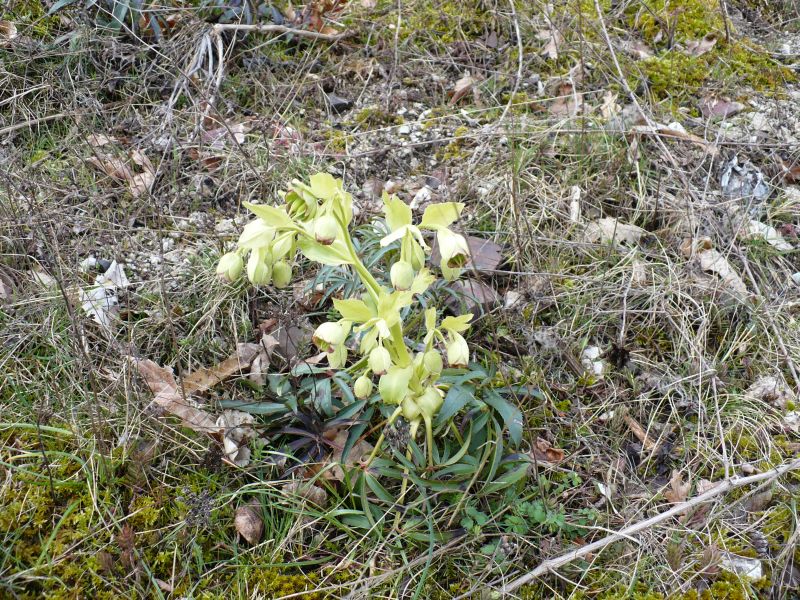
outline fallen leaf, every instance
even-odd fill
[[[180,418],[185,426],[195,431],[212,435],[219,434],[220,430],[213,415],[197,407],[195,403],[189,398],[184,399],[179,391],[177,384],[171,371],[148,359],[132,359],[154,396],[153,402],[168,412]]]
[[[794,403],[796,399],[795,395],[782,376],[770,376],[761,377],[751,384],[745,392],[744,397],[753,401],[766,403],[784,411],[790,403]]]
[[[689,492],[691,488],[691,482],[684,482],[681,473],[677,470],[673,470],[671,478],[669,483],[670,485],[669,489],[664,492],[664,496],[668,502],[675,504],[686,501]]]
[[[279,344],[278,340],[270,334],[262,334],[262,339],[260,345],[260,351],[253,360],[250,366],[250,371],[248,377],[249,381],[262,388],[266,384],[267,372],[270,365],[272,355],[275,349]]]
[[[716,34],[711,33],[699,40],[691,40],[686,43],[686,52],[691,56],[698,57],[712,50],[717,42]]]
[[[78,290],[78,298],[82,310],[97,323],[106,330],[110,330],[115,316],[118,310],[119,299],[114,290],[103,286],[98,286],[87,290],[82,289]]]
[[[790,251],[794,250],[794,246],[785,240],[783,236],[773,227],[756,220],[750,220],[748,227],[748,234],[753,237],[757,237],[763,239],[780,251]]]
[[[374,448],[371,444],[362,439],[355,442],[343,461],[343,455],[344,447],[347,441],[349,433],[349,429],[337,429],[331,431],[326,434],[326,438],[328,438],[333,449],[332,453],[328,460],[328,464],[333,465],[329,468],[324,470],[323,475],[326,479],[336,481],[344,481],[345,469],[349,470],[367,458],[371,453]]]
[[[713,482],[707,479],[702,479],[697,482],[696,489],[697,494],[701,495],[708,491],[717,487],[721,482]]]
[[[94,148],[102,147],[109,144],[114,143],[118,140],[113,136],[108,136],[104,134],[90,134],[86,139],[87,143]]]
[[[745,297],[748,293],[747,288],[740,276],[736,273],[724,256],[714,249],[705,249],[697,253],[697,259],[702,270],[716,274],[729,289],[737,294]]]
[[[564,41],[563,37],[559,31],[554,29],[538,31],[537,38],[541,40],[546,40],[546,44],[539,54],[551,60],[557,60],[559,56],[559,50]]]
[[[101,158],[94,156],[87,159],[88,163],[107,175],[113,179],[120,181],[130,181],[133,177],[133,173],[127,163],[119,158],[107,157]]]
[[[260,352],[262,347],[258,344],[248,343],[239,343],[234,353],[216,366],[208,368],[201,368],[189,374],[183,378],[183,389],[186,394],[201,393],[213,387],[222,381],[250,366],[253,361]]]
[[[174,591],[174,587],[170,584],[160,579],[156,578],[154,580],[161,591],[165,592],[170,593]]]
[[[491,274],[496,271],[502,260],[502,247],[499,245],[487,239],[474,236],[466,236],[466,240],[470,253],[470,258],[464,266],[464,270]],[[441,256],[438,244],[437,238],[435,238],[432,244],[431,253],[431,264],[439,264],[441,261]]]
[[[377,4],[377,0],[361,0],[361,6],[364,8],[369,9],[374,8]]]
[[[623,50],[629,55],[636,59],[645,59],[653,57],[654,54],[651,48],[641,40],[627,40],[622,43]]]
[[[246,122],[242,122],[234,124],[221,126],[207,130],[201,131],[200,138],[207,144],[209,148],[216,149],[224,149],[231,138],[239,145],[245,143],[246,135],[252,128],[250,124]]]
[[[699,106],[701,114],[707,118],[725,118],[730,117],[740,112],[745,109],[745,105],[738,102],[733,102],[726,98],[721,98],[714,96],[706,96],[700,102]]]
[[[562,83],[558,89],[557,96],[548,108],[551,115],[560,117],[567,116],[574,116],[583,108],[583,94],[575,92],[574,86],[570,83]]]
[[[754,581],[760,580],[763,576],[762,562],[757,559],[739,556],[729,552],[722,552],[719,565],[722,569],[744,578]]]
[[[766,510],[772,502],[774,494],[771,488],[753,495],[746,500],[744,504],[744,509],[750,513],[757,513]]]
[[[251,414],[235,410],[224,410],[222,414],[217,418],[216,423],[222,433],[223,439],[223,450],[226,458],[234,465],[238,467],[246,467],[250,461],[251,452],[246,443],[257,436],[257,432],[254,427],[255,419]]]
[[[450,105],[454,105],[471,92],[478,80],[468,74],[460,78],[455,84],[451,93],[451,97],[449,103]]]
[[[311,485],[298,481],[293,481],[285,484],[282,489],[284,493],[290,496],[298,496],[320,507],[324,507],[327,502],[327,494],[326,490],[316,485]]]
[[[15,39],[18,35],[16,26],[13,22],[6,20],[0,20],[0,47],[8,44]]]
[[[618,95],[616,92],[612,92],[609,90],[604,93],[603,101],[599,109],[600,114],[604,119],[609,120],[619,113],[621,109],[620,105],[617,103]]]
[[[605,217],[588,224],[584,232],[584,241],[591,243],[607,243],[614,242],[625,245],[635,246],[643,236],[647,234],[645,230],[637,226],[621,223],[616,218],[610,217]]]
[[[453,293],[446,301],[446,305],[457,314],[476,311],[487,311],[491,309],[500,302],[500,297],[494,288],[481,281],[474,279],[469,278],[465,279],[460,279],[450,284],[450,289]]]
[[[565,457],[565,451],[551,446],[550,442],[542,438],[537,437],[536,441],[529,455],[535,462],[559,463],[563,461]]]
[[[760,202],[766,201],[771,194],[771,190],[762,172],[748,160],[739,161],[738,156],[734,156],[723,168],[720,178],[720,184],[723,194],[730,198],[753,198]]]
[[[243,537],[249,544],[254,545],[260,542],[264,532],[264,523],[262,517],[262,508],[259,500],[252,500],[251,503],[236,508],[234,522],[237,533]]]

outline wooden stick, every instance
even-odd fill
[[[533,580],[577,559],[602,549],[613,543],[633,536],[645,530],[685,511],[734,489],[767,480],[775,479],[788,472],[800,469],[800,457],[793,461],[771,470],[750,476],[741,478],[736,477],[725,480],[706,492],[687,501],[677,504],[668,510],[587,545],[557,557],[545,561],[528,573],[503,586],[502,593],[510,593]]]
[[[328,34],[307,30],[288,27],[283,25],[269,24],[224,24],[218,23],[213,25],[213,30],[216,34],[222,31],[255,31],[265,33],[291,34],[302,37],[327,41],[337,41],[345,38],[352,34],[347,32],[336,34]]]

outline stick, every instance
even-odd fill
[[[50,115],[19,123],[0,129],[0,136],[28,127],[32,127],[41,123],[61,118],[72,115],[77,113],[64,112]]]
[[[299,37],[303,37],[328,41],[337,41],[345,38],[352,34],[347,32],[336,34],[327,34],[308,30],[291,28],[283,25],[269,24],[224,24],[218,23],[213,25],[213,30],[215,34],[223,31],[257,31],[263,33],[293,34]]]
[[[599,550],[615,542],[625,538],[629,538],[655,525],[698,505],[734,489],[766,480],[774,479],[788,472],[800,469],[800,457],[793,461],[771,470],[765,472],[742,478],[737,477],[725,480],[706,492],[687,501],[677,504],[668,510],[587,545],[557,557],[545,561],[528,573],[514,580],[502,588],[502,594],[510,593],[529,582],[568,563]]]

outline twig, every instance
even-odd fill
[[[224,24],[218,23],[213,26],[213,32],[218,33],[224,31],[255,31],[265,33],[291,34],[302,37],[327,41],[338,41],[350,36],[351,32],[345,32],[337,34],[328,34],[302,29],[291,28],[283,25],[269,24]]]
[[[46,116],[26,121],[0,129],[0,136],[28,127],[32,127],[44,122],[58,119],[75,114],[74,112],[65,112]]]
[[[687,501],[677,504],[668,510],[664,512],[630,526],[597,541],[552,559],[543,562],[533,570],[502,587],[502,593],[510,593],[529,582],[543,575],[575,560],[602,549],[611,544],[626,538],[630,538],[645,530],[685,511],[732,490],[762,481],[774,479],[788,472],[800,469],[800,457],[793,461],[771,470],[743,478],[733,478],[725,480],[706,492]]]

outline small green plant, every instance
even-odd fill
[[[347,371],[351,379],[353,397],[362,400],[373,397],[375,377],[379,396],[384,405],[392,408],[386,423],[389,427],[401,416],[409,423],[409,439],[414,440],[421,425],[425,427],[429,466],[434,463],[434,421],[452,384],[441,379],[445,364],[454,369],[466,369],[471,351],[463,335],[469,329],[473,314],[439,317],[435,306],[424,310],[425,337],[411,350],[406,340],[409,309],[437,278],[425,265],[426,256],[431,252],[422,231],[435,232],[441,256],[439,267],[445,280],[457,279],[469,257],[469,248],[464,237],[450,229],[465,205],[453,202],[434,204],[427,207],[419,224],[413,224],[411,208],[395,196],[383,195],[386,231],[379,245],[384,248],[396,247],[389,271],[392,290],[384,287],[362,261],[349,230],[353,218],[352,196],[343,190],[342,183],[326,173],[312,175],[309,184],[294,180],[280,207],[244,203],[258,217],[243,228],[236,250],[221,256],[216,272],[226,280],[235,280],[245,272],[251,284],[284,287],[290,283],[297,250],[312,262],[330,266],[348,266],[358,275],[363,293],[358,297],[332,300],[341,318],[320,324],[313,333],[313,343],[325,353],[331,369]],[[348,369],[349,339],[357,337],[357,358]],[[377,454],[384,439],[381,435],[371,458]]]

